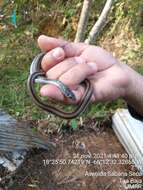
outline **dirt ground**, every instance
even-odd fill
[[[74,131],[67,127],[62,130],[62,135],[54,134],[48,138],[57,144],[57,148],[52,148],[48,151],[32,151],[19,170],[13,177],[14,184],[8,189],[15,190],[73,190],[124,190],[130,181],[126,180],[132,180],[134,184],[139,184],[141,182],[142,178],[138,176],[136,178],[137,171],[133,165],[124,162],[125,158],[127,158],[127,154],[115,135],[111,127],[111,122],[106,122],[101,125],[97,125],[94,119],[87,122],[81,127],[78,130]],[[129,174],[134,172],[135,175],[129,177]],[[120,158],[116,157],[119,153]],[[122,162],[119,162],[121,158],[122,158]],[[112,160],[115,162],[108,162]],[[126,174],[127,172],[127,176],[123,176]],[[136,188],[130,188],[133,189],[138,189]],[[101,161],[105,161],[104,163]],[[140,190],[143,188],[139,188]]]

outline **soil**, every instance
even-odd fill
[[[57,134],[53,134],[49,137],[57,146],[56,148],[52,148],[48,151],[39,150],[31,152],[27,158],[24,163],[13,178],[14,184],[8,189],[15,190],[34,190],[32,189],[41,190],[124,190],[126,181],[124,180],[129,180],[133,179],[137,180],[141,180],[141,177],[134,177],[115,175],[117,174],[106,176],[90,176],[91,174],[95,174],[95,172],[107,172],[126,173],[133,172],[137,173],[136,169],[133,165],[122,163],[118,164],[112,163],[97,164],[96,161],[100,160],[101,161],[106,159],[111,160],[109,156],[114,156],[111,158],[118,161],[120,160],[116,157],[119,153],[120,159],[126,158],[127,154],[115,135],[111,126],[111,122],[105,122],[98,126],[96,120],[93,119],[87,122],[77,130],[73,131],[68,126],[63,129],[61,135]],[[78,160],[82,161],[79,164]]]

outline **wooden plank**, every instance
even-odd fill
[[[124,147],[128,153],[131,157],[136,166],[140,171],[143,175],[143,122],[140,121],[132,117],[128,111],[129,110],[123,109],[118,109],[113,117],[113,122],[112,126],[117,136]]]
[[[7,176],[11,177],[10,176],[19,168],[19,166],[22,164],[26,157],[27,153],[25,150],[18,150],[20,151],[6,152],[0,151],[0,171],[4,171],[1,173],[0,174],[0,180],[1,184],[6,178],[8,181]],[[0,110],[0,125],[5,125],[5,127],[6,127],[14,123],[17,123],[16,119],[15,119],[8,114],[6,113],[1,109]]]

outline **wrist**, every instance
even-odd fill
[[[143,76],[142,76],[138,73],[132,69],[128,66],[126,64],[127,68],[126,67],[127,71],[128,81],[125,92],[125,96],[124,98],[127,102],[132,104],[132,100],[133,101],[135,97],[137,97],[139,92],[141,91],[143,84]]]

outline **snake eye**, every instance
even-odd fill
[[[67,92],[66,95],[68,98],[72,98],[71,94]]]
[[[67,97],[72,98],[74,97],[70,94],[67,94]]]
[[[74,93],[70,92],[67,92],[66,95],[67,97],[73,100],[76,100]]]

